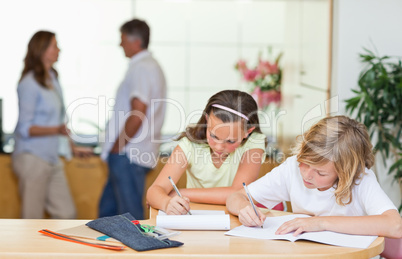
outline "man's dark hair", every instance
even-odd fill
[[[130,36],[138,37],[141,41],[141,46],[143,49],[147,49],[149,44],[150,34],[150,29],[146,22],[142,20],[137,19],[133,19],[133,20],[127,22],[121,26],[120,31],[122,33],[126,34]]]

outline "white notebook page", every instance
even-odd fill
[[[156,218],[156,226],[169,229],[186,230],[230,230],[230,216],[223,211],[205,210],[191,210],[192,215],[167,215],[163,211],[159,211],[159,213]]]
[[[293,233],[282,235],[276,235],[275,232],[283,223],[298,217],[309,217],[308,215],[295,214],[276,217],[267,217],[264,223],[264,228],[256,227],[250,227],[240,226],[224,234],[229,235],[261,239],[283,239],[291,241],[302,240],[308,240],[333,245],[348,247],[363,248],[367,248],[378,236],[374,236],[352,235],[328,231],[310,232],[303,233],[294,238]]]

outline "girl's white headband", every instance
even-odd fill
[[[249,118],[245,115],[237,111],[222,105],[216,104],[214,104],[211,106],[225,110],[241,117],[248,121],[249,121]]]

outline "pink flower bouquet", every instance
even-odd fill
[[[244,60],[239,60],[235,66],[235,67],[241,74],[243,78],[246,82],[252,83],[252,87],[251,91],[252,95],[256,100],[260,109],[263,109],[272,104],[279,106],[281,101],[281,83],[282,71],[279,66],[279,62],[282,55],[282,53],[278,55],[274,63],[273,62],[262,60],[260,56],[257,66],[253,68],[249,68]]]

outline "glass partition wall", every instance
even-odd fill
[[[4,37],[0,42],[0,69],[3,73],[3,84],[0,96],[3,100],[3,128],[6,133],[12,133],[18,117],[16,89],[22,68],[28,40],[37,30],[49,30],[55,32],[61,51],[56,66],[60,76],[60,82],[63,89],[70,127],[73,133],[81,135],[98,135],[104,128],[114,101],[115,92],[126,72],[128,61],[119,45],[120,41],[119,27],[125,22],[135,17],[146,20],[151,28],[151,41],[149,49],[160,63],[166,75],[168,87],[167,116],[162,131],[165,136],[173,136],[184,130],[186,125],[197,120],[209,97],[220,90],[229,89],[251,90],[233,67],[239,59],[244,59],[251,65],[256,65],[259,55],[271,59],[283,52],[282,66],[285,72],[283,90],[285,94],[295,92],[286,88],[286,80],[292,84],[299,84],[297,79],[300,68],[300,37],[292,34],[301,32],[296,29],[288,30],[300,22],[294,16],[301,10],[299,1],[283,0],[261,0],[257,1],[235,0],[91,0],[14,0],[0,2],[0,24]],[[271,57],[268,54],[268,48],[272,49]]]

